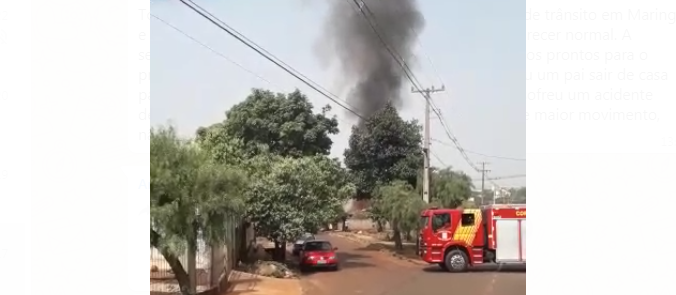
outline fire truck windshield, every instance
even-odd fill
[[[420,223],[419,225],[421,230],[427,227],[428,226],[429,218],[428,216],[421,216],[420,219]]]

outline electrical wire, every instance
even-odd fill
[[[337,96],[309,78],[296,70],[254,42],[202,7],[190,0],[179,0],[183,4],[245,45],[309,87],[347,111],[362,119],[367,119],[352,109],[339,102]],[[366,4],[357,0],[353,0],[375,33],[391,55],[400,66],[415,89],[417,89],[430,104],[432,109],[439,119],[442,126],[446,134],[470,166],[477,171],[481,171],[471,160],[464,149],[446,125],[445,121],[439,110],[428,96],[422,92],[419,82],[403,59],[391,48],[380,34],[376,23],[371,21],[366,12],[373,18],[373,14]],[[216,51],[186,34],[190,38],[221,56],[237,65],[239,65]],[[160,18],[154,17],[158,19],[162,21]]]
[[[348,1],[352,1],[356,5],[357,9],[362,15],[369,25],[378,39],[388,52],[394,59],[399,65],[408,79],[412,84],[414,88],[422,94],[422,89],[420,85],[419,81],[412,72],[406,62],[387,42],[380,32],[375,17],[373,13],[368,6],[363,1],[357,0],[345,0]],[[423,97],[427,98],[423,93]]]
[[[431,153],[441,165],[443,167],[448,167],[434,151],[431,151]]]
[[[502,180],[509,179],[522,178],[526,177],[526,174],[520,174],[518,175],[510,175],[506,176],[492,177],[486,178],[483,180]],[[480,181],[483,179],[479,178],[475,178],[477,179],[471,179],[474,181]]]
[[[515,161],[519,161],[526,162],[526,159],[524,158],[517,158],[501,156],[489,155],[477,152],[466,150],[469,153],[485,157],[500,159],[507,160]]]
[[[257,78],[265,82],[279,90],[285,89],[249,69],[229,58],[222,53],[207,45],[203,42],[199,41],[198,39],[182,30],[169,22],[151,13],[150,15],[165,25],[180,33],[192,41],[205,48],[209,50],[213,53],[229,62],[247,72],[251,74]],[[344,102],[349,106],[352,107],[345,99],[341,99],[336,96],[329,91],[322,87],[321,88],[319,88],[325,90],[325,91]],[[350,123],[343,120],[338,117],[335,118],[340,122],[349,125]]]
[[[320,94],[333,102],[342,108],[362,119],[366,119],[360,114],[339,102],[336,96],[321,86],[279,59],[257,44],[209,12],[205,9],[190,0],[178,0],[183,4],[242,43],[263,57],[277,66],[303,83]]]
[[[276,85],[271,82],[267,79],[256,73],[246,68],[242,65],[224,55],[213,48],[205,44],[189,34],[163,19],[151,13],[150,15],[157,20],[181,34],[188,38],[197,44],[209,50],[213,53],[234,65],[247,72],[254,76],[260,80],[265,82],[271,85],[279,90],[284,89]]]
[[[446,84],[443,79],[434,63],[432,59],[429,55],[425,53],[424,47],[422,43],[419,38],[415,38],[423,54],[426,58],[430,65],[434,74],[438,80],[442,85]],[[485,157],[500,159],[516,161],[526,161],[526,159],[522,158],[507,157],[490,155],[485,154],[468,150],[464,150],[469,154],[473,154]],[[419,34],[414,28],[410,28],[414,36],[419,36]],[[453,99],[448,92],[444,91],[449,101]],[[449,144],[433,139],[430,140],[435,141],[440,143],[448,145]],[[440,109],[438,108],[439,114],[442,114]]]
[[[220,52],[205,44],[194,37],[165,20],[155,15],[149,14],[154,18],[188,38],[196,43],[209,50],[213,53],[256,77],[281,91],[283,88],[273,83],[267,79],[249,69],[238,63],[229,58]],[[336,119],[342,123],[349,124],[349,123],[337,117]],[[347,101],[343,100],[342,101],[347,103]]]
[[[492,158],[508,160],[517,161],[521,161],[525,162],[526,160],[527,159],[521,158],[510,157],[500,156],[490,155],[473,151],[468,150],[464,150],[468,153],[482,156]],[[443,145],[452,146],[451,144],[433,138],[429,140],[439,143]]]
[[[417,91],[422,95],[432,108],[432,110],[436,115],[446,134],[452,142],[470,167],[477,172],[481,172],[481,170],[469,157],[466,151],[460,144],[458,140],[447,125],[445,118],[441,114],[439,110],[429,96],[421,90],[420,83],[401,56],[394,51],[387,43],[384,38],[379,32],[375,16],[366,3],[359,0],[351,0],[356,6],[368,23],[380,41],[394,59],[403,69],[404,73]],[[496,183],[492,182],[494,185],[498,186]]]

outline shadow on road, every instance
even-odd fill
[[[343,252],[338,252],[337,255],[341,268],[350,268],[369,267],[373,267],[374,265],[370,263],[363,261],[368,257],[363,255]]]
[[[471,273],[484,272],[493,272],[514,273],[526,273],[526,265],[506,265],[500,266],[498,265],[488,264],[486,265],[478,266],[474,267],[470,267],[467,272]],[[431,265],[424,268],[423,267],[423,271],[433,273],[446,273],[446,271],[442,270],[439,266],[435,265]]]

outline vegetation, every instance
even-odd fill
[[[420,177],[423,160],[421,145],[421,128],[417,121],[404,121],[391,104],[352,129],[348,147],[344,153],[344,168],[338,159],[328,158],[333,144],[330,136],[339,133],[337,119],[329,116],[330,106],[324,106],[319,113],[314,113],[313,106],[300,91],[284,94],[254,88],[247,98],[227,111],[224,121],[197,130],[193,141],[179,139],[173,127],[156,127],[151,132],[150,149],[151,183],[151,245],[161,251],[174,272],[184,295],[190,290],[188,275],[177,256],[187,249],[194,249],[199,238],[210,244],[223,242],[226,233],[225,220],[234,217],[246,217],[254,223],[257,236],[265,236],[275,242],[276,260],[283,260],[286,242],[305,232],[315,232],[326,224],[334,222],[344,216],[343,205],[349,198],[368,199],[372,201],[371,218],[391,225],[396,248],[402,249],[402,236],[416,229],[419,213],[425,206],[421,198]],[[469,206],[473,187],[468,175],[449,169],[434,170],[431,176],[431,201],[445,207]],[[525,199],[525,188],[512,193],[514,200]]]
[[[430,176],[430,201],[437,205],[444,208],[455,208],[464,204],[472,195],[473,185],[470,177],[462,172],[452,171],[451,168],[447,168],[435,171]]]
[[[374,204],[370,211],[370,217],[378,222],[378,230],[382,232],[383,224],[393,219],[391,208],[384,206],[389,193],[399,192],[396,197],[402,202],[409,202],[403,195],[418,200],[422,199],[412,188],[416,187],[423,163],[421,126],[415,121],[404,121],[392,104],[387,104],[383,109],[364,121],[361,125],[353,127],[349,140],[349,147],[344,151],[345,164],[349,170],[356,187],[356,199],[374,199]],[[400,224],[416,223],[418,211],[414,220],[401,220],[402,216],[398,216],[395,220]]]
[[[526,187],[522,187],[518,188],[510,188],[507,192],[502,194],[502,197],[498,197],[495,201],[496,204],[526,204]],[[475,197],[477,204],[493,204],[494,196],[493,191],[489,190],[485,190],[483,193],[483,199],[478,193]]]
[[[333,143],[329,136],[339,132],[337,119],[326,117],[331,109],[329,105],[324,106],[319,114],[313,114],[313,105],[308,101],[307,97],[297,90],[291,94],[273,93],[266,90],[254,89],[250,95],[242,102],[232,107],[226,114],[227,120],[208,128],[200,128],[197,133],[201,137],[205,137],[210,128],[213,133],[207,136],[209,143],[216,144],[233,139],[241,140],[245,153],[250,156],[257,155],[261,150],[260,146],[266,146],[270,153],[286,157],[299,157],[329,154]]]
[[[416,121],[404,121],[392,105],[388,104],[382,110],[366,120],[359,126],[353,127],[349,142],[349,147],[344,151],[345,164],[352,174],[352,178],[356,185],[358,198],[371,198],[379,185],[386,185],[397,180],[405,181],[412,186],[416,186],[418,175],[421,170],[423,163],[421,127]]]
[[[402,237],[402,233],[409,233],[416,228],[420,212],[426,205],[411,185],[403,181],[395,181],[388,185],[383,186],[378,189],[376,194],[377,198],[372,207],[379,213],[382,218],[388,221],[393,231],[393,240],[395,244],[395,248],[399,250],[403,249]]]
[[[297,158],[278,158],[267,164],[269,171],[258,171],[247,194],[248,206],[247,214],[253,218],[258,235],[268,237],[275,242],[275,259],[280,260],[284,259],[286,241],[294,238],[305,232],[316,232],[320,227],[336,219],[339,214],[336,210],[353,194],[353,188],[346,180],[345,174],[337,160],[332,160],[322,156]]]
[[[522,187],[517,189],[515,188],[510,189],[510,193],[507,201],[511,203],[524,204],[526,204],[526,187]]]
[[[189,293],[189,281],[187,272],[178,258],[186,249],[197,249],[198,236],[208,242],[222,242],[225,237],[225,221],[230,215],[241,213],[244,205],[243,193],[247,184],[246,178],[235,167],[212,161],[208,154],[196,144],[179,140],[173,128],[159,128],[151,130],[150,143],[150,190],[151,210],[150,244],[161,252],[170,266],[184,295]]]

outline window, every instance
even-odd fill
[[[312,241],[314,242],[309,242],[305,243],[304,251],[330,251],[333,249],[332,245],[328,242],[316,242]]]
[[[475,221],[475,215],[471,213],[463,213],[461,219],[461,226],[470,226],[474,225]]]
[[[428,225],[429,217],[427,216],[421,216],[420,219],[419,228],[421,229],[425,229]]]
[[[450,228],[451,224],[451,220],[450,215],[449,213],[441,213],[439,214],[435,214],[432,221],[433,225],[433,230],[436,231],[441,228],[448,227]]]

